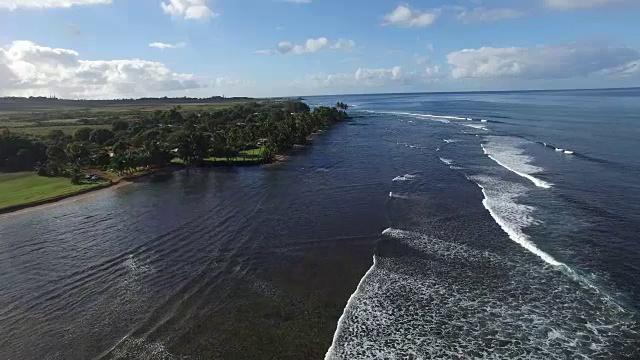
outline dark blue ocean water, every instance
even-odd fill
[[[330,104],[339,99],[350,104],[362,123],[385,123],[386,131],[381,139],[405,150],[395,159],[398,177],[393,180],[388,207],[391,225],[385,232],[374,264],[347,306],[328,357],[346,358],[375,356],[431,358],[451,357],[548,358],[636,358],[639,347],[637,314],[640,307],[640,95],[640,89],[539,92],[359,95],[336,97],[313,97],[311,103]]]

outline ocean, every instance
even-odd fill
[[[386,127],[379,140],[396,146],[392,165],[398,173],[391,181],[388,208],[390,220],[371,268],[352,297],[341,319],[327,359],[374,358],[538,358],[542,359],[593,358],[610,359],[639,357],[640,340],[637,314],[640,309],[640,152],[640,89],[542,92],[371,95],[339,97],[352,106],[362,123]],[[318,103],[331,104],[336,98],[313,98]]]
[[[287,162],[256,168],[184,170],[50,206],[0,217],[0,358],[77,359],[156,359],[225,358],[332,359],[633,359],[640,358],[640,180],[640,89],[533,92],[359,95],[310,97],[306,101],[313,106],[348,102],[353,119],[316,136],[311,145],[295,152]]]

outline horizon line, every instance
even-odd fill
[[[89,99],[53,98],[45,96],[0,96],[0,99],[33,99],[72,101],[128,101],[151,100],[160,100],[164,99],[169,100],[187,99],[188,100],[212,100],[217,98],[222,100],[245,99],[286,99],[299,98],[349,96],[378,95],[406,95],[429,94],[433,95],[454,94],[480,94],[503,93],[517,93],[550,92],[583,91],[606,90],[640,90],[640,86],[634,86],[632,87],[585,88],[547,89],[532,89],[510,90],[483,90],[461,91],[434,91],[396,92],[382,92],[360,93],[325,94],[317,95],[307,95],[277,96],[257,97],[245,96],[223,97],[219,95],[215,95],[207,97],[194,97],[182,96],[170,97],[166,96],[152,97],[145,97]]]

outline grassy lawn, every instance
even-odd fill
[[[244,155],[230,158],[222,157],[211,157],[203,159],[205,162],[214,163],[218,162],[222,163],[230,161],[235,163],[242,162],[257,162],[262,160],[262,155],[266,148],[257,148],[255,149],[245,150],[240,153]],[[173,164],[184,164],[183,160],[179,158],[174,158],[172,161]]]
[[[72,185],[68,178],[52,178],[42,177],[33,172],[24,172],[20,173],[0,173],[0,209],[18,205],[28,204],[34,202],[51,199],[61,196],[74,194],[78,192],[105,184],[106,183],[76,185]]]

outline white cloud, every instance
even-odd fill
[[[276,50],[268,49],[266,50],[256,50],[254,53],[258,55],[277,55],[279,52]]]
[[[345,51],[350,51],[354,49],[356,44],[355,45],[355,41],[347,39],[341,38],[335,44],[331,46],[331,49]]]
[[[414,62],[418,65],[422,65],[427,64],[431,60],[429,56],[426,56],[414,55],[413,60],[414,58]]]
[[[323,74],[308,75],[306,83],[314,87],[332,88],[341,89],[359,87],[357,88],[380,87],[402,85],[410,81],[414,74],[407,74],[400,66],[396,66],[389,68],[360,68],[353,73]]]
[[[599,72],[605,72],[610,69],[623,68],[640,59],[640,54],[638,50],[626,47],[617,47],[595,44],[569,44],[567,45],[545,46],[530,48],[517,47],[503,48],[484,47],[477,49],[466,49],[448,54],[447,59],[452,70],[451,74],[453,78],[510,78],[533,79],[558,79],[587,76]]]
[[[0,9],[5,9],[14,10],[18,8],[38,8],[42,9],[47,8],[68,8],[74,6],[107,4],[111,4],[113,0],[0,0]]]
[[[553,9],[562,10],[587,9],[591,8],[608,7],[640,7],[640,0],[544,0],[544,5],[549,8]]]
[[[282,41],[278,44],[276,49],[259,50],[255,51],[256,54],[265,55],[274,55],[278,54],[287,55],[299,55],[318,52],[325,50],[350,51],[355,47],[355,43],[353,40],[345,39],[340,39],[336,42],[332,44],[330,40],[325,37],[323,37],[316,39],[307,39],[304,44],[295,44],[289,41]]]
[[[182,42],[176,44],[172,44],[159,42],[154,42],[149,44],[149,47],[154,48],[161,49],[159,50],[170,49],[175,49],[184,47],[186,44]]]
[[[380,81],[393,80],[399,80],[403,78],[404,72],[402,68],[398,66],[391,68],[367,69],[360,68],[356,71],[355,76],[356,81],[363,83],[367,83]]]
[[[185,19],[206,19],[218,16],[208,5],[206,0],[169,0],[169,3],[161,2],[161,7],[165,14],[168,14],[177,17],[182,17]]]
[[[426,76],[429,78],[436,78],[441,76],[442,74],[440,65],[434,65],[434,66],[426,68],[425,71]]]
[[[68,49],[59,49],[41,46],[29,41],[15,41],[5,48],[0,48],[0,95],[45,95],[53,92],[63,97],[99,97],[144,94],[201,88],[201,85],[194,75],[171,72],[163,63],[135,59],[129,60],[80,60],[78,52]]]
[[[479,7],[469,10],[464,9],[460,11],[457,16],[458,20],[464,23],[491,22],[506,19],[515,19],[523,16],[524,12],[515,9],[507,8],[497,8],[489,9],[481,7]]]
[[[384,18],[383,25],[391,25],[401,27],[425,27],[431,25],[436,21],[438,16],[435,12],[425,12],[416,10],[412,10],[408,5],[400,5],[390,13],[385,15]]]

